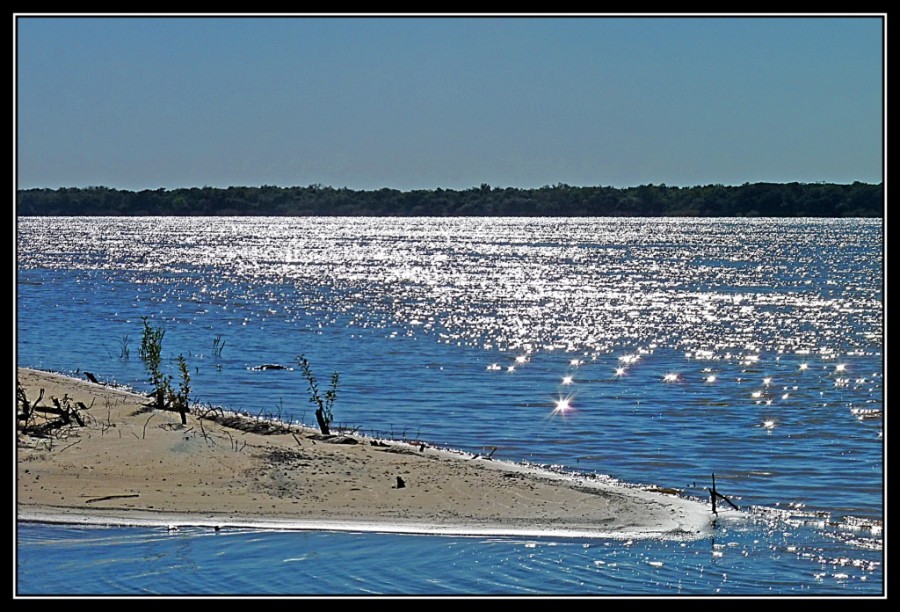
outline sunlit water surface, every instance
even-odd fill
[[[714,538],[695,541],[529,540],[364,534],[93,528],[19,524],[17,587],[20,594],[627,594],[792,594],[881,595],[884,591],[883,229],[880,220],[669,219],[23,218],[18,221],[17,363],[79,376],[85,369],[110,382],[147,389],[138,351],[143,316],[165,329],[164,357],[185,356],[192,370],[193,395],[201,402],[258,415],[312,423],[312,409],[296,356],[304,353],[323,382],[333,370],[342,375],[334,415],[338,426],[396,438],[414,438],[475,453],[496,447],[495,457],[679,489],[687,496],[706,499],[713,472],[719,488],[748,512],[747,520],[721,520]],[[259,370],[262,364],[283,364],[287,370]]]

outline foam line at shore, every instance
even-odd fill
[[[176,531],[181,528],[206,528],[218,531],[227,529],[269,531],[303,531],[473,537],[508,537],[627,540],[632,539],[651,539],[692,540],[710,536],[713,532],[712,523],[707,516],[694,533],[679,528],[666,533],[653,530],[605,531],[580,527],[538,528],[524,526],[516,527],[493,525],[431,524],[416,522],[391,522],[356,520],[349,521],[231,518],[172,513],[108,512],[97,512],[38,510],[33,509],[18,513],[18,522],[81,526],[164,528],[170,531]]]

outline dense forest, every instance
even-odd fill
[[[464,190],[443,189],[403,191],[388,188],[364,191],[315,185],[304,187],[274,187],[185,188],[130,191],[101,187],[18,190],[17,195],[17,214],[21,216],[167,216],[172,215],[225,216],[257,215],[278,216],[608,216],[779,217],[882,217],[885,210],[883,184],[874,185],[856,182],[850,185],[823,183],[746,183],[740,186],[713,185],[689,187],[671,187],[664,184],[624,188],[602,187],[577,187],[561,184],[534,189],[494,188],[487,184]]]

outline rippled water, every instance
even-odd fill
[[[233,533],[223,534],[19,526],[19,585],[23,592],[69,592],[83,573],[100,592],[646,594],[777,593],[876,594],[883,592],[883,231],[880,220],[408,219],[313,218],[155,219],[21,218],[18,227],[18,363],[77,375],[87,369],[105,379],[145,389],[137,352],[143,315],[166,329],[164,348],[170,358],[183,352],[192,369],[194,393],[200,401],[289,420],[313,421],[296,357],[303,352],[323,380],[334,369],[342,374],[334,420],[346,427],[478,452],[497,446],[496,457],[608,475],[623,481],[678,488],[704,499],[713,472],[720,489],[750,512],[751,520],[721,526],[713,542],[533,541],[350,534]],[[64,577],[56,584],[33,564],[57,557]],[[138,557],[150,577],[139,580],[128,572]],[[271,362],[295,369],[254,370]],[[71,555],[94,561],[73,567]]]

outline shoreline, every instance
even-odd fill
[[[631,540],[636,539],[658,539],[691,540],[707,536],[711,533],[702,530],[695,533],[677,532],[664,533],[641,531],[601,531],[584,528],[536,528],[495,525],[441,525],[413,522],[403,522],[391,523],[361,520],[342,522],[319,521],[313,520],[230,518],[219,520],[213,517],[161,513],[155,516],[145,515],[139,512],[129,511],[121,513],[86,513],[58,509],[54,511],[42,510],[27,511],[18,516],[19,523],[93,527],[112,527],[164,528],[171,533],[183,529],[210,529],[217,532],[229,530],[355,533],[462,537],[516,537],[537,539],[546,538]]]
[[[605,482],[590,475],[560,474],[525,464],[475,457],[425,444],[382,440],[356,434],[322,437],[317,430],[296,426],[277,434],[246,431],[191,414],[183,427],[177,413],[145,409],[146,397],[122,389],[37,370],[17,368],[17,380],[33,403],[44,389],[43,407],[55,398],[84,403],[83,426],[67,426],[46,439],[17,434],[16,499],[17,521],[84,525],[234,528],[471,536],[614,538],[699,538],[710,533],[714,522],[707,505],[669,492]]]

